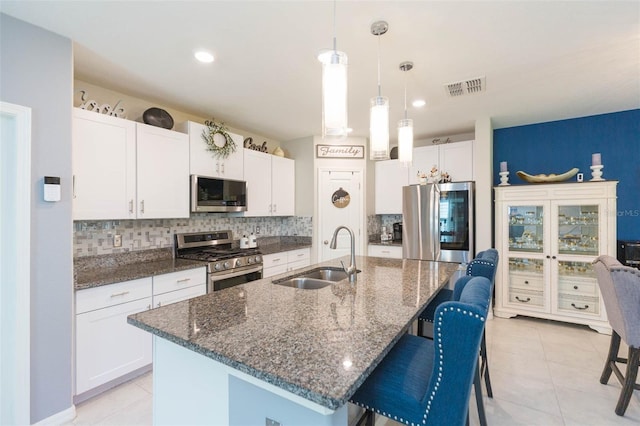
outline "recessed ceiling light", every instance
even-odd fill
[[[194,55],[197,60],[203,63],[210,63],[214,61],[214,56],[210,53],[206,51],[201,50],[195,52]]]
[[[421,99],[419,100],[414,100],[412,103],[412,104],[414,107],[418,108],[422,107],[426,105],[426,101]]]

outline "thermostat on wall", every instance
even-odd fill
[[[60,201],[61,195],[60,177],[56,177],[44,176],[44,201],[55,202]]]

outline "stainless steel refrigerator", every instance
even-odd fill
[[[466,263],[472,259],[475,254],[474,241],[474,182],[457,182],[440,184],[412,185],[403,187],[403,227],[402,231],[403,253],[403,258]]]

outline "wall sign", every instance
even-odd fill
[[[349,205],[350,201],[350,197],[349,193],[345,191],[341,186],[339,189],[332,194],[331,201],[335,207],[340,208],[344,208]]]
[[[316,145],[316,158],[337,158],[356,159],[360,159],[364,158],[364,145]]]
[[[266,153],[268,152],[267,143],[265,140],[262,144],[263,145],[258,145],[253,143],[253,141],[251,137],[247,137],[244,141],[244,148],[251,149],[257,151]]]

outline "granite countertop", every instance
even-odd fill
[[[354,287],[346,279],[318,290],[305,290],[273,284],[273,280],[314,268],[318,265],[249,283],[129,316],[129,323],[191,350],[331,409],[343,406],[397,341],[439,288],[445,284],[459,265],[452,263],[378,258],[357,256],[357,266],[361,271]],[[341,261],[349,262],[348,256],[320,264],[339,267]]]
[[[173,259],[173,248],[164,248],[121,253],[111,255],[89,256],[74,259],[74,289],[79,290],[163,274],[206,266],[204,262],[182,259]],[[258,247],[264,255],[311,247],[311,237],[297,237],[264,237],[259,239]]]
[[[203,262],[181,259],[173,259],[171,249],[156,249],[137,252],[79,258],[74,260],[74,290],[79,290],[163,274],[207,266]]]

